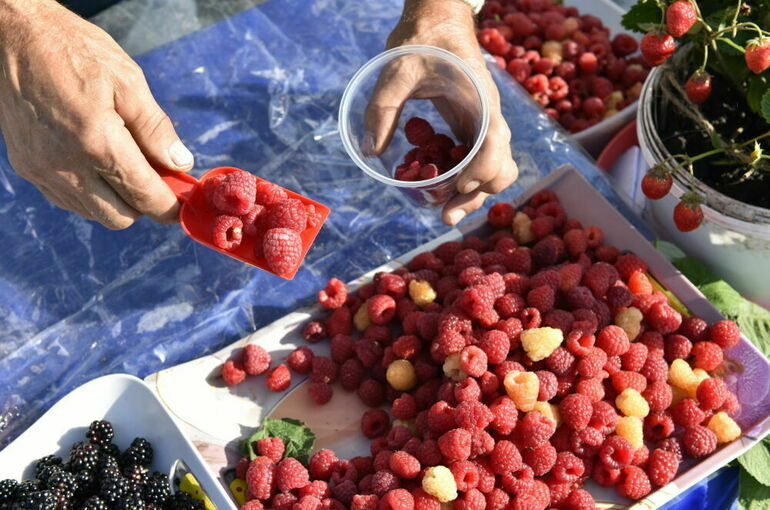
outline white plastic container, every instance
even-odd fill
[[[220,510],[230,510],[236,507],[223,488],[210,473],[209,467],[193,445],[184,435],[177,424],[157,397],[144,382],[130,375],[116,374],[97,378],[79,387],[60,400],[27,430],[0,452],[0,479],[12,478],[17,480],[34,478],[34,461],[44,456],[53,454],[66,457],[72,444],[84,440],[89,424],[96,419],[104,419],[111,422],[115,431],[115,443],[124,450],[135,437],[143,437],[151,443],[154,451],[153,470],[164,472],[173,477],[173,470],[177,460],[183,461],[216,507]]]

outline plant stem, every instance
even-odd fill
[[[751,144],[769,136],[770,136],[770,131],[768,131],[754,138],[747,141],[742,142],[735,147],[744,147]]]
[[[752,30],[757,32],[761,36],[770,36],[770,32],[767,32],[761,29],[759,26],[752,22],[742,22],[722,29],[712,33],[711,36],[716,38],[727,32],[741,30]]]
[[[741,53],[745,53],[745,49],[730,39],[721,37],[717,37],[715,40],[723,42],[728,45],[741,52]]]
[[[726,148],[719,148],[709,151],[705,152],[696,156],[692,157],[689,158],[690,162],[695,162],[697,161],[716,154],[722,153],[726,151]]]
[[[737,36],[737,22],[742,4],[744,0],[738,0],[738,1],[733,19],[731,24],[733,28],[732,32],[732,36],[733,38]]]
[[[709,53],[709,46],[704,44],[703,49],[704,56],[703,57],[703,61],[700,68],[700,72],[705,72],[707,66]]]

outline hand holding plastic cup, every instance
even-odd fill
[[[343,94],[339,117],[340,131],[344,147],[357,166],[374,179],[397,188],[421,206],[432,207],[444,204],[457,192],[456,183],[460,174],[474,158],[485,138],[489,123],[489,104],[478,79],[469,66],[452,53],[437,47],[418,45],[409,45],[395,48],[382,53],[368,62],[354,75]],[[438,133],[452,134],[458,144],[466,144],[470,149],[463,159],[435,177],[423,180],[408,181],[395,178],[396,168],[403,163],[404,157],[414,146],[406,139],[404,126],[411,117],[418,117],[428,120]]]

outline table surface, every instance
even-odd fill
[[[337,132],[336,113],[343,88],[356,69],[381,50],[385,37],[400,13],[400,2],[380,2],[375,10],[367,0],[274,0],[255,7],[256,0],[127,0],[95,18],[133,55],[144,69],[156,98],[175,122],[180,135],[196,156],[196,173],[215,166],[236,165],[329,205],[334,211],[294,281],[288,282],[218,255],[188,240],[179,228],[142,220],[126,231],[112,232],[48,205],[39,193],[12,171],[0,143],[0,246],[0,317],[0,402],[0,446],[8,443],[69,390],[99,375],[117,372],[145,375],[214,351],[306,303],[331,275],[348,280],[446,231],[434,210],[416,208],[398,192],[365,178],[345,155]],[[630,213],[588,156],[564,137],[505,73],[495,72],[506,118],[515,126],[512,147],[522,175],[499,199],[509,199],[561,164],[572,164],[645,232],[645,227]],[[710,482],[683,494],[682,508],[728,508],[734,497],[738,481],[734,470],[723,470]]]

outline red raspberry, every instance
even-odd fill
[[[585,233],[582,229],[577,228],[567,231],[564,235],[565,248],[571,257],[576,257],[587,250],[587,237]]]
[[[518,444],[522,447],[537,447],[545,443],[553,434],[556,428],[554,422],[550,419],[538,412],[529,412],[520,420],[516,429],[518,440]]]
[[[586,377],[594,377],[598,376],[607,362],[608,358],[606,353],[601,349],[597,347],[590,347],[586,355],[578,361],[576,367],[579,374]]]
[[[421,488],[417,488],[412,491],[412,495],[414,500],[414,510],[440,510],[441,504],[435,497],[427,493]]]
[[[370,368],[380,363],[383,358],[383,348],[374,340],[370,338],[362,338],[355,343],[354,346],[357,357],[360,360],[364,367]]]
[[[549,443],[544,443],[538,447],[530,449],[526,449],[522,452],[523,460],[532,470],[535,476],[543,476],[552,470],[557,458],[557,450]]]
[[[631,464],[634,456],[634,449],[626,439],[620,436],[614,435],[606,439],[599,451],[599,458],[604,466],[609,469],[620,469]]]
[[[503,490],[499,488],[494,488],[492,491],[486,494],[486,508],[489,510],[504,510],[509,505],[510,498],[507,493]],[[439,510],[437,508],[430,510]]]
[[[590,290],[584,286],[576,286],[567,292],[566,301],[569,308],[573,310],[584,309],[590,309],[594,306],[595,300]]]
[[[676,359],[687,359],[690,355],[692,348],[692,343],[684,336],[677,334],[673,334],[671,335],[667,335],[665,339],[665,358],[667,362],[671,363]]]
[[[597,262],[589,268],[584,275],[582,283],[591,290],[592,294],[597,298],[603,297],[611,286],[619,279],[618,271],[612,265],[601,262]]]
[[[513,401],[506,397],[503,397],[494,403],[489,408],[493,415],[493,419],[490,423],[490,428],[502,435],[507,435],[513,432],[518,420],[518,412]]]
[[[715,377],[703,380],[697,387],[697,399],[702,409],[707,410],[718,409],[723,405],[727,397],[728,390],[723,380]]]
[[[361,419],[361,429],[364,436],[370,439],[383,435],[387,432],[390,425],[390,419],[387,412],[381,409],[371,409],[364,412]]]
[[[332,488],[332,494],[337,500],[346,504],[350,503],[357,490],[356,484],[352,480],[346,479],[340,482],[335,484]]]
[[[640,372],[643,375],[651,382],[656,381],[664,381],[667,379],[668,371],[668,366],[665,360],[658,354],[655,354],[648,357],[648,358]]]
[[[723,354],[721,348],[716,343],[708,341],[702,341],[704,342],[699,342],[694,345],[691,353],[693,357],[693,367],[709,371],[716,369],[723,362]]]
[[[504,474],[517,471],[522,467],[522,457],[517,447],[512,442],[505,440],[499,440],[494,446],[489,458],[490,462],[490,466],[495,473],[500,474]]]
[[[565,252],[564,242],[558,237],[552,235],[544,238],[536,243],[531,252],[533,261],[536,266],[542,268],[554,265],[561,261],[564,258]]]
[[[383,294],[379,294],[370,298],[367,303],[367,311],[371,322],[377,325],[384,325],[390,322],[395,315],[396,307],[395,300],[389,295]]]
[[[708,340],[718,345],[723,349],[728,349],[736,345],[740,340],[740,330],[736,323],[730,320],[723,320],[713,324],[707,331],[705,336],[707,336]]]
[[[276,467],[274,463],[266,457],[257,457],[249,466],[246,475],[246,480],[249,492],[254,498],[265,501],[269,499],[275,491],[276,471]]]
[[[610,325],[602,329],[596,339],[596,345],[607,353],[608,356],[621,355],[628,351],[630,344],[627,334],[622,328],[614,325]]]
[[[613,264],[616,262],[619,255],[619,251],[616,247],[608,245],[602,245],[595,248],[594,254],[597,260],[611,264]]]
[[[664,353],[665,343],[663,337],[660,333],[648,331],[641,334],[638,341],[644,344],[648,347],[648,353],[651,358],[655,353],[662,357]]]
[[[405,420],[409,420],[415,417],[417,413],[417,405],[414,398],[411,394],[405,393],[392,402],[391,412],[396,419]]]
[[[311,368],[310,380],[314,382],[330,383],[337,380],[338,372],[338,366],[329,358],[321,356],[314,356],[311,362],[312,370]]]
[[[238,247],[241,243],[243,235],[243,230],[244,226],[242,221],[239,217],[224,215],[220,215],[215,218],[214,227],[212,233],[212,241],[215,246],[227,250],[232,250]]]
[[[339,371],[339,377],[341,385],[346,391],[353,391],[357,389],[363,379],[366,370],[358,359],[349,359],[342,364]]]
[[[650,493],[651,489],[650,481],[643,469],[636,466],[627,466],[622,470],[620,478],[616,487],[619,494],[630,499],[635,500],[640,499]]]
[[[419,146],[425,145],[429,143],[435,134],[434,130],[429,121],[419,117],[411,117],[406,123],[404,127],[404,133],[407,139],[412,145]]]
[[[275,471],[275,479],[278,489],[283,492],[286,492],[303,487],[309,483],[309,475],[307,469],[297,460],[288,456],[278,464]]]
[[[307,226],[307,212],[305,206],[300,200],[296,199],[286,198],[270,206],[265,214],[264,227],[267,230],[275,228],[286,228],[299,233],[303,232]],[[344,304],[344,301],[340,304]]]
[[[528,306],[538,309],[541,313],[545,313],[553,308],[555,301],[555,289],[549,286],[543,285],[530,290],[526,299]]]
[[[534,288],[542,286],[548,286],[555,290],[560,286],[561,280],[560,271],[553,269],[548,270],[543,270],[534,275],[529,281],[530,288]]]
[[[468,377],[455,384],[454,391],[454,398],[457,403],[460,403],[468,401],[476,401],[480,400],[482,393],[482,389],[479,383],[477,383],[475,379]],[[495,385],[495,387],[490,389],[486,387],[488,394],[496,390],[498,383],[496,376],[489,372],[485,372],[479,379],[487,386]]]
[[[471,249],[463,249],[456,254],[454,258],[454,267],[459,271],[471,267],[481,267],[481,257],[478,251]]]
[[[652,484],[659,487],[666,485],[674,479],[678,470],[680,461],[676,453],[658,448],[652,451],[646,469],[647,473]]]
[[[725,402],[719,410],[726,412],[729,416],[733,418],[737,417],[740,412],[740,403],[734,393],[728,391],[726,397]]]
[[[587,491],[583,489],[579,489],[570,492],[563,505],[564,510],[587,510],[596,508],[596,504],[592,495]]]
[[[673,421],[678,425],[686,428],[700,424],[705,418],[705,414],[696,401],[690,398],[684,398],[672,407],[670,411]]]
[[[568,264],[561,267],[559,271],[560,279],[559,286],[559,290],[563,292],[567,292],[578,285],[582,279],[583,269],[579,264]]]
[[[552,372],[540,370],[542,371],[535,371],[539,381],[539,390],[537,400],[540,401],[548,401],[556,395],[558,387],[558,382],[556,377]]]
[[[282,459],[284,452],[284,444],[280,437],[270,437],[258,440],[254,442],[254,448],[257,454],[265,457],[271,460],[272,462],[277,463]]]
[[[608,375],[612,376],[621,371],[621,363],[620,356],[609,356],[606,364],[603,369]]]
[[[302,336],[307,342],[314,343],[318,342],[327,336],[327,328],[326,324],[320,321],[310,321],[304,327],[302,332]],[[327,319],[327,324],[329,321]]]
[[[551,471],[551,475],[555,481],[562,483],[575,482],[583,475],[585,468],[583,461],[570,452],[559,452],[555,463]]]
[[[255,199],[256,203],[265,206],[270,206],[279,202],[287,197],[286,192],[278,186],[272,183],[265,181],[260,181],[256,186],[256,194]]]
[[[495,228],[506,228],[510,230],[512,223],[515,210],[509,203],[501,202],[493,205],[488,211],[488,223]]]
[[[565,343],[567,349],[575,355],[581,357],[588,356],[595,343],[595,338],[592,334],[584,332],[580,330],[572,331],[567,335]]]
[[[405,335],[398,338],[393,344],[393,354],[399,358],[413,360],[420,353],[422,345],[420,339],[413,335]]]
[[[389,459],[389,466],[391,471],[398,476],[405,479],[411,479],[417,477],[420,471],[420,463],[415,457],[403,451],[397,451],[392,454]]]
[[[312,350],[305,346],[300,346],[289,354],[287,358],[287,366],[294,371],[300,374],[309,374],[312,368],[312,363],[314,355]]]
[[[656,291],[650,294],[635,294],[633,306],[637,308],[646,316],[654,305],[660,303],[667,303],[667,297],[661,292]]]
[[[322,504],[321,499],[313,495],[305,495],[300,497],[299,501],[293,505],[292,510],[321,510]]]
[[[666,303],[659,303],[652,306],[649,311],[645,316],[647,322],[650,327],[662,334],[667,334],[672,333],[680,327],[682,320],[681,314],[672,307]]]
[[[638,343],[633,343],[629,346],[629,350],[621,356],[622,368],[629,371],[640,371],[644,366],[647,360],[648,352],[646,345],[636,342]]]
[[[616,485],[620,479],[621,475],[621,469],[610,469],[603,465],[599,459],[595,459],[591,475],[593,479],[602,487],[612,487]]]
[[[557,376],[563,376],[574,372],[576,361],[574,356],[566,349],[562,347],[557,347],[550,356],[545,359],[545,363],[548,369],[552,371]]]
[[[674,432],[674,424],[670,416],[670,415],[660,412],[654,412],[649,414],[644,420],[644,434],[645,438],[656,441],[669,437]]]
[[[221,376],[224,383],[229,386],[233,386],[241,383],[245,379],[246,373],[242,364],[229,360],[222,365],[221,372]]]
[[[569,438],[570,448],[571,452],[583,459],[594,457],[598,452],[604,440],[604,435],[600,430],[588,427],[580,431],[572,431]]]
[[[250,211],[247,214],[240,217],[243,224],[243,233],[248,236],[258,236],[264,231],[261,224],[261,220],[264,216],[266,210],[264,206],[258,204],[254,204]]]
[[[285,391],[291,385],[291,374],[287,366],[283,364],[280,364],[267,373],[266,384],[268,389],[275,392]]]
[[[505,360],[510,350],[510,341],[507,335],[502,331],[493,328],[493,330],[485,331],[482,336],[477,345],[486,355],[488,363],[494,364],[498,364]]]
[[[380,470],[373,475],[372,482],[372,492],[378,496],[382,497],[389,491],[399,488],[400,484],[398,477],[395,474],[388,470]]]
[[[518,247],[510,255],[506,266],[509,271],[526,275],[530,274],[532,270],[532,253],[530,249],[526,247]]]
[[[405,296],[407,292],[407,282],[400,276],[395,274],[385,273],[379,273],[375,277],[375,281],[377,285],[377,292],[381,294],[386,294],[390,295],[395,299],[399,299]]]
[[[565,397],[559,405],[560,414],[565,423],[575,430],[581,430],[588,426],[590,421],[593,409],[591,401],[588,397],[580,394],[572,394]]]
[[[309,463],[309,471],[311,478],[319,480],[328,480],[330,477],[333,469],[338,460],[338,459],[332,450],[326,449],[321,449],[311,456]]]
[[[335,309],[344,305],[347,299],[348,295],[347,287],[343,282],[336,278],[331,278],[328,282],[326,288],[318,292],[317,297],[319,304],[327,309]]]
[[[355,347],[356,343],[352,338],[346,335],[337,334],[331,339],[330,346],[330,351],[331,357],[334,362],[339,364],[343,363],[356,355]]]
[[[453,462],[448,466],[453,475],[458,489],[465,492],[474,489],[478,484],[480,476],[478,466],[470,460]]]
[[[676,455],[678,461],[681,463],[683,456],[683,448],[681,438],[677,437],[670,437],[657,442],[656,447],[659,449],[672,452]]]
[[[476,346],[471,345],[466,347],[461,351],[460,360],[460,369],[468,375],[472,377],[480,377],[487,369],[487,355],[483,350]]]
[[[423,441],[419,446],[415,456],[419,460],[421,465],[425,467],[434,466],[442,463],[442,456],[436,441],[428,439]]]
[[[414,500],[410,492],[404,489],[393,489],[385,494],[381,499],[378,505],[378,510],[413,510],[414,506]]]
[[[483,316],[486,311],[493,310],[495,299],[494,292],[490,287],[483,285],[475,285],[464,290],[461,296],[461,305],[472,317],[477,319]]]
[[[308,387],[308,392],[312,400],[318,405],[324,405],[330,401],[333,395],[333,390],[330,384],[325,382],[313,382]]]
[[[310,496],[314,496],[320,499],[329,497],[331,495],[328,483],[322,480],[316,480],[311,482],[303,488],[298,489],[298,495],[302,497],[310,495]]]
[[[676,48],[676,44],[674,40],[669,34],[665,34],[661,32],[648,32],[642,39],[640,46],[643,59],[649,65],[653,67],[660,65],[668,59],[673,53]]]
[[[495,416],[491,410],[487,406],[480,402],[476,401],[466,401],[459,404],[455,407],[454,414],[454,419],[457,426],[466,430],[485,429],[493,420]]]
[[[275,228],[267,231],[263,239],[262,246],[262,251],[268,267],[271,271],[279,275],[288,277],[294,273],[300,265],[302,258],[302,241],[299,235],[296,231],[285,228]]]
[[[249,212],[255,202],[256,188],[256,181],[253,175],[243,171],[236,171],[227,174],[218,186],[214,190],[212,196],[212,201],[217,210],[224,214],[235,216],[245,215]]]
[[[240,506],[239,510],[264,510],[264,506],[262,502],[258,500],[254,499],[247,502]]]
[[[466,492],[460,497],[459,497],[453,502],[456,510],[486,510],[486,499],[483,493],[474,488]]]
[[[701,457],[710,454],[716,449],[717,443],[717,438],[714,432],[707,428],[700,425],[695,425],[686,428],[682,437],[682,443],[684,452],[693,457]]]
[[[655,380],[649,384],[642,394],[642,395],[647,401],[651,411],[662,411],[668,408],[671,404],[673,396],[671,386],[664,380]]]
[[[627,281],[633,273],[638,272],[645,273],[649,270],[647,264],[639,257],[632,253],[630,253],[619,256],[615,264],[615,267],[622,279]]]
[[[385,398],[385,388],[383,384],[373,379],[369,379],[362,382],[357,391],[357,393],[361,401],[366,405],[370,407],[376,407],[381,406]]]
[[[574,387],[577,393],[584,395],[590,399],[592,403],[600,401],[605,397],[605,391],[601,379],[595,378],[581,378]]]
[[[389,450],[382,450],[377,453],[374,457],[373,462],[373,469],[376,471],[374,472],[390,468],[390,458],[393,454],[393,452]]]
[[[634,372],[624,371],[620,371],[611,376],[612,385],[617,392],[620,393],[628,388],[634,389],[640,393],[644,392],[647,386],[646,378],[641,374]]]
[[[607,290],[606,297],[607,303],[610,308],[614,310],[627,307],[632,304],[632,294],[626,287],[619,285],[614,285]]]
[[[459,428],[455,428],[441,435],[438,440],[438,446],[445,460],[451,462],[451,461],[466,460],[470,455],[471,451],[471,434],[467,430]]]
[[[377,510],[379,502],[379,498],[373,494],[357,494],[352,497],[351,504],[351,510]]]

